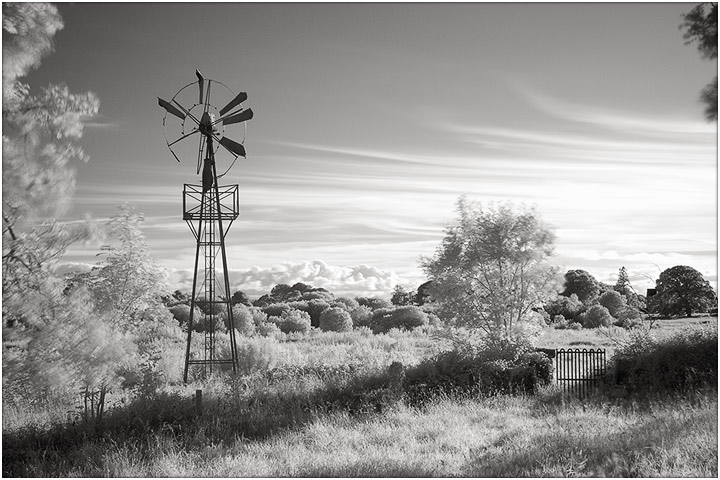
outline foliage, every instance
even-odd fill
[[[444,321],[480,329],[488,333],[498,329],[509,332],[514,323],[524,320],[555,288],[556,270],[547,263],[547,258],[552,254],[554,235],[534,210],[525,208],[516,211],[512,204],[485,207],[481,204],[471,203],[462,196],[457,202],[458,220],[456,224],[447,228],[445,237],[432,258],[425,258],[421,264],[432,281],[431,294],[438,303],[438,314]]]
[[[283,333],[301,333],[303,334],[309,332],[311,325],[310,315],[305,312],[295,309],[282,312],[278,326]]]
[[[656,295],[652,297],[653,302],[652,307],[655,312],[668,316],[680,315],[691,316],[693,312],[706,312],[709,308],[717,306],[717,295],[707,280],[705,280],[701,273],[689,266],[676,266],[662,271],[656,283]]]
[[[369,307],[361,305],[359,305],[350,311],[349,311],[352,321],[352,323],[355,328],[364,327],[370,327],[373,313]]]
[[[239,303],[247,306],[251,306],[251,303],[247,295],[243,292],[239,290],[232,295],[231,299],[231,303],[233,306]]]
[[[583,304],[587,306],[591,305],[599,294],[600,290],[600,286],[596,279],[590,274],[584,270],[577,269],[566,272],[565,277],[564,289],[561,295],[569,297],[574,293]]]
[[[346,310],[339,307],[330,307],[322,312],[319,321],[319,326],[322,331],[331,331],[344,332],[351,331],[353,327],[352,317]]]
[[[401,306],[410,304],[412,300],[412,294],[408,293],[405,288],[400,285],[396,285],[392,293],[391,298],[391,303],[396,306]]]
[[[615,320],[605,306],[597,304],[590,307],[583,315],[581,319],[582,326],[587,328],[609,327]]]
[[[269,317],[277,316],[277,317],[281,316],[284,312],[288,312],[293,309],[289,304],[282,302],[283,303],[275,303],[269,304],[263,307],[262,306],[262,311]]]
[[[568,297],[563,295],[559,295],[545,304],[543,308],[551,318],[553,318],[559,315],[571,321],[579,318],[586,308],[575,293],[573,293]]]
[[[680,27],[685,30],[683,37],[687,44],[696,43],[702,58],[710,60],[717,58],[718,42],[718,22],[717,3],[710,2],[697,5],[688,13],[683,15],[683,22]],[[717,75],[710,84],[705,87],[701,93],[701,99],[706,105],[705,116],[708,121],[717,121]]]
[[[364,297],[360,296],[355,298],[361,306],[366,306],[374,311],[383,308],[391,308],[392,304],[388,300],[378,297]]]
[[[258,324],[256,328],[257,333],[262,336],[267,337],[277,338],[282,333],[277,323],[272,319],[278,320],[278,322],[280,317],[269,317],[267,321]]]
[[[410,305],[400,306],[390,309],[380,309],[373,313],[371,327],[374,333],[385,333],[394,328],[405,330],[412,330],[428,323],[428,315],[418,307]]]
[[[142,231],[143,215],[137,212],[133,206],[127,204],[119,207],[120,213],[109,221],[111,235],[117,236],[120,241],[120,247],[104,246],[102,249],[106,256],[105,261],[99,266],[94,268],[90,275],[85,277],[92,292],[98,309],[107,314],[116,314],[125,329],[138,325],[138,314],[150,306],[158,304],[165,287],[165,273],[151,257]]]
[[[256,326],[251,309],[243,303],[237,303],[232,308],[235,327],[243,336],[249,337],[255,334]]]
[[[648,330],[636,329],[627,343],[617,350],[613,358],[618,383],[626,384],[634,391],[640,393],[671,391],[690,392],[702,387],[717,388],[718,376],[718,344],[717,331],[714,327],[691,331],[681,332],[670,337],[659,340],[653,339]]]
[[[358,307],[359,303],[354,299],[350,297],[342,296],[337,298],[330,304],[334,307],[339,307],[344,309],[349,312]]]
[[[329,303],[322,299],[316,298],[308,301],[307,306],[307,312],[310,316],[311,320],[311,325],[319,328],[320,322],[320,317],[323,311],[330,307]]]
[[[71,94],[65,85],[48,85],[37,95],[32,95],[29,86],[19,80],[39,65],[41,59],[52,51],[53,35],[64,26],[55,6],[44,3],[3,3],[3,82],[2,177],[3,251],[2,264],[4,320],[33,327],[46,323],[54,315],[50,311],[67,307],[61,292],[64,287],[53,271],[57,261],[72,243],[96,241],[101,234],[90,221],[65,224],[58,223],[52,218],[68,211],[75,185],[75,161],[86,162],[88,157],[76,141],[81,138],[85,121],[97,113],[99,103],[94,93]]]
[[[423,361],[415,367],[408,369],[406,373],[406,387],[408,399],[411,403],[423,403],[435,395],[453,395],[470,393],[484,395],[493,395],[501,393],[536,392],[539,385],[549,383],[552,375],[552,360],[542,353],[535,351],[523,336],[511,337],[505,336],[492,338],[488,337],[482,338],[471,335],[456,339],[454,348]]]

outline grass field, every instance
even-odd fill
[[[438,398],[423,408],[412,408],[399,401],[380,412],[316,408],[312,406],[352,380],[350,374],[333,374],[325,377],[289,378],[273,385],[258,371],[243,381],[227,384],[222,378],[192,385],[164,387],[165,394],[142,401],[129,399],[127,404],[116,403],[109,415],[111,427],[101,434],[89,438],[80,427],[66,424],[68,410],[49,411],[3,404],[3,471],[5,476],[222,477],[230,476],[391,477],[454,476],[471,477],[612,476],[714,477],[718,476],[717,389],[675,396],[667,395],[641,400],[594,397],[583,402],[565,397],[553,386],[545,387],[536,396],[502,396],[483,398]],[[354,364],[368,360],[368,371],[396,361],[412,364],[439,350],[429,336],[415,332],[373,336],[362,332],[317,334],[304,338],[256,340],[248,347],[258,359],[257,369],[294,365],[307,368],[321,364],[334,368],[346,362]],[[537,345],[548,348],[607,348],[610,354],[627,335],[623,329],[615,328],[588,330],[544,330]],[[659,321],[652,331],[656,338],[718,322],[717,317]],[[202,417],[192,410],[195,388],[203,388],[204,407]],[[118,402],[122,392],[116,392],[113,401]]]

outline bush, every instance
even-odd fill
[[[266,337],[271,337],[275,338],[282,334],[281,330],[277,324],[270,320],[269,321],[261,323],[256,327],[256,332],[260,335]],[[278,316],[273,318],[279,318]]]
[[[339,307],[344,309],[349,312],[356,308],[360,306],[358,302],[354,299],[349,297],[338,297],[332,304],[333,307]]]
[[[568,327],[568,323],[565,317],[561,314],[554,316],[551,323],[552,326],[557,329],[564,329]]]
[[[428,323],[428,315],[418,307],[414,306],[401,306],[393,308],[382,308],[374,311],[370,321],[370,326],[374,333],[386,333],[395,328],[405,330],[412,330]]]
[[[283,312],[278,323],[280,330],[284,333],[298,333],[305,334],[311,329],[311,323],[310,316],[305,312],[294,309],[286,312]]]
[[[365,306],[358,306],[349,312],[352,319],[353,325],[355,328],[364,327],[369,328],[371,324],[372,315],[372,311],[369,307]]]
[[[269,317],[273,317],[275,316],[279,317],[285,312],[291,311],[292,307],[286,303],[273,303],[262,307],[263,312]]]
[[[613,358],[615,369],[615,379],[617,383],[628,385],[633,392],[664,392],[668,391],[685,392],[708,386],[717,389],[718,375],[718,344],[717,331],[713,327],[689,332],[683,332],[659,341],[653,339],[648,330],[635,330],[629,342],[617,351]]]
[[[340,307],[330,307],[321,313],[319,324],[321,330],[326,331],[346,332],[351,331],[353,326],[352,319],[349,313]]]
[[[543,308],[549,315],[551,319],[558,315],[562,315],[566,320],[571,321],[577,319],[582,314],[585,309],[585,307],[574,292],[569,297],[560,295],[555,299],[548,302]]]
[[[391,308],[392,304],[388,300],[378,297],[356,297],[355,299],[359,305],[368,307],[373,311],[384,308]]]
[[[467,345],[459,345],[455,349],[441,353],[407,370],[406,375],[406,390],[409,402],[413,404],[421,403],[436,395],[474,394],[491,395],[502,393],[535,393],[539,384],[546,384],[551,381],[553,364],[552,360],[543,353],[534,351],[524,339],[511,339],[507,338],[497,343],[485,342],[479,346]]]
[[[586,328],[597,328],[602,326],[606,327],[611,325],[615,319],[610,314],[607,308],[601,305],[593,305],[582,317],[582,326]]]
[[[618,292],[614,290],[608,290],[601,294],[598,299],[599,304],[606,308],[611,316],[617,319],[620,319],[620,314],[624,312],[627,306],[626,298]]]
[[[310,315],[311,323],[312,327],[319,327],[320,323],[320,317],[323,311],[324,311],[331,306],[327,301],[320,299],[313,299],[308,301],[308,304],[306,312]]]
[[[254,335],[256,330],[256,327],[251,310],[244,303],[236,303],[232,308],[234,325],[237,331],[241,334],[247,337]]]

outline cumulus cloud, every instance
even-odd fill
[[[299,262],[287,262],[268,268],[262,268],[255,266],[245,269],[230,269],[229,274],[232,293],[239,289],[249,295],[260,295],[268,293],[275,285],[283,283],[291,285],[300,282],[324,288],[337,295],[360,296],[388,296],[395,285],[405,283],[395,271],[382,269],[364,264],[349,266],[331,265],[321,260]],[[192,270],[175,270],[170,273],[170,282],[173,289],[188,291],[192,289]]]

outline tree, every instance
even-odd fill
[[[595,328],[603,326],[610,326],[613,322],[613,318],[606,307],[597,304],[590,307],[586,313],[582,315],[582,325],[586,328]]]
[[[322,312],[320,316],[319,323],[320,329],[324,331],[347,332],[352,330],[353,326],[351,315],[344,309],[339,307],[330,307]]]
[[[235,305],[239,303],[247,306],[251,306],[251,303],[247,295],[243,292],[239,290],[232,295],[231,300],[231,305]]]
[[[480,329],[486,333],[509,334],[514,323],[527,319],[534,307],[541,305],[544,299],[554,291],[557,271],[546,262],[553,249],[554,235],[534,209],[523,208],[516,210],[511,203],[485,207],[461,197],[457,202],[458,222],[447,228],[445,237],[433,257],[423,259],[422,266],[432,282],[431,294],[439,304],[438,314],[443,320],[462,326]]]
[[[3,316],[24,322],[37,320],[45,324],[51,316],[49,312],[65,300],[60,293],[65,287],[54,275],[54,268],[58,260],[73,242],[97,240],[99,232],[89,222],[72,225],[59,224],[53,218],[67,211],[75,185],[74,161],[87,161],[87,157],[76,141],[82,136],[84,121],[97,113],[99,102],[93,93],[71,94],[65,85],[48,85],[37,95],[33,95],[28,85],[20,81],[31,69],[39,66],[41,59],[53,50],[52,40],[55,33],[64,26],[55,6],[42,3],[3,3],[3,134],[2,176],[3,250],[2,264],[3,280]]]
[[[618,292],[614,290],[610,290],[603,293],[598,299],[599,304],[607,309],[610,315],[616,319],[623,319],[625,311],[628,307],[626,298]]]
[[[413,301],[416,305],[421,306],[431,301],[430,292],[430,288],[432,285],[432,281],[427,281],[422,284],[418,287],[415,295],[414,296]]]
[[[572,294],[576,294],[579,300],[584,304],[588,306],[596,299],[600,291],[600,286],[597,280],[585,270],[578,269],[574,270],[569,270],[565,275],[564,291],[560,294],[569,298]]]
[[[93,293],[97,308],[102,312],[119,314],[119,319],[126,327],[137,326],[140,319],[138,314],[150,306],[158,304],[165,287],[165,273],[151,257],[141,227],[144,220],[143,215],[137,212],[133,206],[127,204],[119,207],[120,213],[111,219],[108,223],[111,235],[117,236],[120,241],[120,247],[102,246],[103,253],[107,255],[106,260],[92,270],[87,280]]]
[[[717,58],[718,40],[717,24],[718,20],[717,3],[703,3],[696,6],[688,13],[683,15],[683,22],[679,28],[685,29],[684,37],[686,44],[696,43],[702,58],[710,60]],[[700,96],[702,102],[706,105],[705,116],[708,121],[717,121],[718,106],[717,101],[717,75],[712,82],[703,89]]]
[[[391,304],[398,306],[407,305],[410,303],[412,296],[405,289],[405,288],[400,285],[395,285],[391,298]]]
[[[693,312],[704,312],[717,305],[717,295],[709,283],[700,272],[688,266],[675,266],[663,271],[656,283],[656,294],[653,298],[656,311],[664,315],[683,315],[690,317]]]

